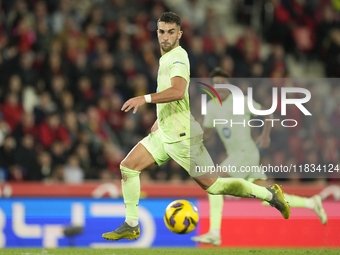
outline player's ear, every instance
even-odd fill
[[[179,30],[179,34],[178,39],[180,39],[182,37],[183,31]]]

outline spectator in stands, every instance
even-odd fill
[[[206,20],[206,14],[200,2],[201,1],[194,0],[191,0],[187,1],[180,1],[178,5],[174,6],[176,9],[176,13],[178,13],[182,18],[183,16],[183,23],[196,28],[201,29],[204,24]]]
[[[262,63],[260,62],[255,62],[251,67],[251,77],[254,78],[260,78],[264,77],[264,68]]]
[[[36,125],[39,125],[45,120],[46,116],[55,111],[56,111],[57,108],[55,104],[51,99],[51,98],[50,94],[46,91],[47,92],[42,92],[39,96],[39,103],[38,105],[34,107],[34,116]]]
[[[235,75],[234,66],[234,61],[232,57],[228,55],[225,55],[221,57],[220,64],[221,68],[226,72],[232,77],[236,76]]]
[[[316,38],[315,51],[318,56],[322,59],[324,59],[327,53],[327,46],[328,42],[331,38],[330,39],[332,29],[339,27],[339,20],[337,20],[336,15],[334,11],[331,6],[327,5],[323,7],[322,13],[322,17],[321,21],[317,24],[316,31]]]
[[[340,28],[336,28],[330,31],[330,41],[327,48],[327,52],[325,58],[326,70],[327,76],[332,77],[340,77],[340,64],[339,60],[340,52]]]
[[[195,36],[191,38],[190,42],[190,46],[188,49],[188,55],[190,63],[190,72],[192,76],[193,77],[197,77],[197,67],[198,63],[204,61],[205,58],[203,44],[203,40],[202,38],[198,36]]]
[[[66,148],[70,148],[71,144],[71,141],[68,135],[66,128],[61,124],[59,115],[55,112],[49,114],[46,120],[42,122],[39,128],[39,140],[41,144],[44,148],[49,148],[55,141],[59,140],[63,143]]]
[[[64,166],[62,165],[58,165],[54,167],[50,179],[53,182],[64,182]]]
[[[119,94],[115,93],[115,94],[111,96],[110,101],[110,108],[107,117],[107,121],[111,128],[111,129],[117,133],[121,133],[120,132],[122,129],[123,123],[125,116],[126,115],[124,111],[121,111],[121,106],[122,108],[123,102],[121,97]]]
[[[330,133],[324,140],[321,152],[321,156],[324,163],[329,164],[333,164],[333,165],[339,161],[340,160],[339,149],[338,151],[339,145],[339,139],[334,135]]]
[[[246,77],[249,76],[251,68],[250,66],[255,63],[259,61],[260,55],[260,42],[258,38],[251,27],[248,27],[243,35],[239,37],[236,44],[236,48],[239,52],[241,58],[237,61],[238,76],[242,77]]]
[[[26,135],[30,135],[33,137],[38,137],[39,131],[39,129],[37,125],[35,125],[35,122],[34,115],[31,113],[28,112],[23,114],[21,121],[16,127],[13,132],[13,135],[18,143],[20,143],[21,139]]]
[[[143,138],[139,135],[137,135],[136,129],[137,129],[136,125],[137,125],[135,118],[131,115],[129,114],[124,118],[123,122],[122,129],[119,136],[122,146],[123,151],[127,153],[131,150],[136,143],[134,142],[137,142]]]
[[[63,121],[65,125],[65,127],[67,131],[72,144],[76,144],[78,140],[79,123],[78,122],[77,115],[75,111],[70,110],[66,112],[65,112],[63,116]]]
[[[50,153],[52,161],[52,165],[54,166],[59,165],[64,165],[66,162],[67,156],[66,158],[67,152],[65,145],[61,142],[62,141],[57,140],[51,145],[50,149]]]
[[[287,76],[288,72],[287,62],[285,58],[285,54],[283,46],[279,44],[274,44],[272,48],[272,52],[264,63],[264,77],[282,78]]]
[[[10,167],[16,164],[15,152],[17,145],[15,140],[13,136],[8,135],[8,136],[5,137],[2,145],[0,148],[0,167],[2,167],[4,168],[9,172]]]
[[[80,21],[80,18],[77,13],[73,11],[71,4],[71,2],[66,0],[61,0],[60,2],[59,0],[59,5],[58,9],[52,16],[52,29],[55,35],[56,34],[60,34],[65,26],[66,22],[68,17],[72,17],[75,20]]]
[[[339,102],[334,110],[331,115],[331,121],[333,128],[334,126],[334,131],[335,131],[339,139],[340,137],[340,102]]]
[[[0,146],[2,146],[5,138],[10,132],[10,128],[6,122],[4,121],[1,111],[0,112]]]
[[[97,60],[94,64],[94,67],[92,73],[92,80],[94,83],[94,89],[98,88],[102,77],[103,77],[103,75],[108,73],[112,74],[116,74],[117,70],[115,67],[115,62],[113,56],[108,53],[102,53],[104,54],[100,55],[98,61]]]
[[[34,137],[30,134],[23,134],[21,138],[18,142],[18,146],[16,150],[15,151],[15,157],[17,165],[20,166],[20,167],[25,174],[25,175],[26,180],[29,176],[30,172],[35,172],[38,170],[39,166],[36,158],[35,145]]]
[[[34,67],[33,65],[34,63],[35,57],[33,52],[27,52],[23,54],[22,54],[20,58],[20,65],[18,69],[18,72],[22,81],[23,84],[27,86],[28,85],[34,86],[36,83],[38,79],[38,73]]]
[[[82,26],[84,27],[82,28],[86,28],[90,25],[94,26],[95,34],[99,36],[103,36],[105,33],[105,23],[104,19],[103,10],[99,5],[96,5],[92,7],[89,14],[84,21]]]
[[[80,166],[78,157],[76,155],[72,155],[68,157],[67,163],[64,168],[64,181],[68,183],[82,183],[84,180],[85,175],[83,170]]]
[[[11,75],[9,79],[7,91],[13,93],[17,95],[20,102],[21,102],[22,98],[22,94],[23,86],[22,81],[20,76],[16,74],[12,75]]]
[[[73,95],[72,94],[69,90],[64,90],[61,94],[61,98],[60,96],[61,102],[61,106],[60,111],[61,113],[69,111],[71,111],[75,108],[74,99]]]
[[[82,77],[84,77],[88,76],[91,72],[91,70],[88,59],[88,56],[85,51],[81,51],[77,53],[77,54],[75,62],[71,64],[70,69],[71,69],[70,74],[70,80],[72,84],[74,84],[78,82]],[[75,86],[74,88],[70,87],[70,89],[74,95],[77,91]]]
[[[87,77],[86,76],[82,76],[78,81],[77,87],[76,100],[76,110],[80,111],[87,108],[89,106],[93,103],[95,102],[95,98],[96,98],[95,92],[92,86],[91,80]]]
[[[82,116],[80,120],[81,128],[87,132],[90,135],[91,139],[91,143],[95,144],[95,147],[101,146],[104,141],[110,140],[116,142],[114,143],[118,143],[118,141],[115,135],[110,129],[110,128],[101,118],[98,108],[94,106],[91,106],[87,108],[86,115]]]
[[[132,96],[134,97],[144,95],[148,93],[149,91],[148,85],[148,81],[146,76],[142,74],[136,74],[136,76],[132,78],[130,86],[131,86],[130,90],[131,90],[133,94]]]
[[[86,144],[78,144],[75,149],[75,154],[78,158],[80,167],[84,170],[85,177],[83,178],[88,179],[94,179],[98,178],[98,177],[94,170],[96,168],[95,164],[92,159],[89,152],[88,147],[87,148]]]
[[[41,68],[41,62],[42,62],[45,55],[49,53],[49,49],[53,39],[53,35],[51,29],[50,31],[50,26],[49,21],[46,21],[42,19],[38,19],[36,22],[36,29],[37,29],[35,46],[37,49],[37,53],[40,54],[36,57],[39,59],[36,59],[39,64],[39,68]],[[40,3],[45,3],[41,1],[40,1]]]
[[[8,177],[7,177],[9,181],[20,181],[18,182],[24,181],[25,176],[26,174],[24,170],[21,166],[17,164],[12,164],[14,165],[10,165],[8,169],[9,170]]]
[[[56,75],[58,76],[53,76],[51,80],[50,88],[49,88],[52,99],[57,105],[58,109],[62,108],[62,98],[63,92],[67,90],[67,86],[66,82],[65,77],[64,77],[60,75]]]
[[[68,72],[66,71],[68,67],[66,62],[62,59],[61,52],[59,52],[59,45],[60,43],[62,47],[62,42],[56,40],[52,43],[52,47],[54,45],[57,47],[54,49],[52,49],[48,57],[47,58],[42,71],[43,77],[46,84],[51,84],[51,78],[55,76],[60,76],[64,74],[68,74]]]
[[[100,82],[100,87],[98,92],[99,96],[105,97],[112,96],[115,92],[116,82],[116,78],[113,74],[109,73],[105,73],[107,74],[103,74],[103,75]]]
[[[37,158],[38,164],[38,168],[34,168],[30,169],[29,170],[27,174],[27,180],[34,181],[40,181],[47,180],[50,178],[52,171],[53,168],[51,156],[48,152],[44,151],[42,151],[38,153]]]
[[[107,123],[108,116],[110,108],[110,104],[109,97],[100,97],[98,100],[97,105],[96,105],[98,110],[98,114],[99,116],[100,122]]]
[[[7,16],[7,23],[11,31],[16,27],[20,21],[20,19],[25,18],[28,25],[33,27],[34,22],[34,18],[33,14],[29,11],[27,4],[25,0],[16,0],[14,5],[12,9],[9,12]]]
[[[5,101],[2,105],[0,109],[3,115],[4,120],[7,122],[12,132],[20,122],[24,111],[22,104],[20,103],[18,95],[14,92],[9,92],[6,96]]]
[[[289,52],[292,52],[294,48],[294,43],[290,27],[291,27],[291,22],[292,18],[290,13],[286,8],[281,0],[271,0],[271,2],[274,8],[274,19],[272,24],[269,30],[266,34],[268,40],[273,43],[279,43],[279,42],[283,43],[284,49]]]
[[[113,144],[109,142],[105,142],[103,145],[103,153],[105,162],[110,172],[118,179],[120,178],[120,163],[122,159],[123,161],[124,156],[123,152],[117,147],[113,145]]]
[[[29,16],[24,16],[19,20],[17,25],[13,30],[12,32],[13,38],[18,44],[18,49],[20,53],[24,53],[29,52],[32,50],[34,45],[36,41],[36,34]]]

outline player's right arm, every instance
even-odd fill
[[[171,78],[171,87],[168,88],[160,92],[150,94],[152,103],[165,103],[180,100],[182,100],[184,97],[187,85],[187,80],[182,77],[178,76]]]
[[[176,77],[171,78],[171,87],[168,88],[160,92],[154,93],[149,95],[151,98],[151,102],[154,103],[165,103],[179,100],[183,100],[187,85],[187,80],[182,77],[178,76],[174,76]],[[127,112],[133,108],[134,108],[133,114],[134,113],[135,113],[140,106],[146,103],[146,100],[144,96],[138,96],[140,97],[135,97],[130,99],[124,103],[121,109],[123,111]]]
[[[169,67],[169,76],[171,86],[159,92],[150,94],[145,96],[136,97],[129,100],[123,104],[122,110],[126,112],[134,108],[133,114],[137,111],[138,107],[146,103],[147,98],[149,103],[156,103],[154,104],[162,103],[166,103],[170,102],[184,99],[185,94],[187,89],[187,85],[190,79],[189,68],[189,61],[186,55],[180,52],[176,52],[171,55]]]

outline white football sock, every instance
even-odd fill
[[[308,198],[306,200],[306,208],[311,209],[313,209],[315,205],[314,201],[312,200],[314,199]]]
[[[220,229],[210,229],[210,231],[209,232],[215,236],[220,236]]]
[[[125,221],[129,226],[134,227],[138,225],[138,220],[128,219],[125,220]]]
[[[273,194],[269,191],[267,189],[267,193],[266,196],[264,200],[270,202],[272,200],[273,196]]]

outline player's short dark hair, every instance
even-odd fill
[[[215,77],[219,77],[230,78],[230,75],[225,71],[221,68],[220,67],[217,67],[211,72],[210,76],[211,78]]]
[[[171,12],[166,12],[162,13],[158,21],[158,23],[160,22],[171,23],[169,24],[176,23],[176,25],[180,27],[181,25],[181,20],[179,16],[175,13]]]

